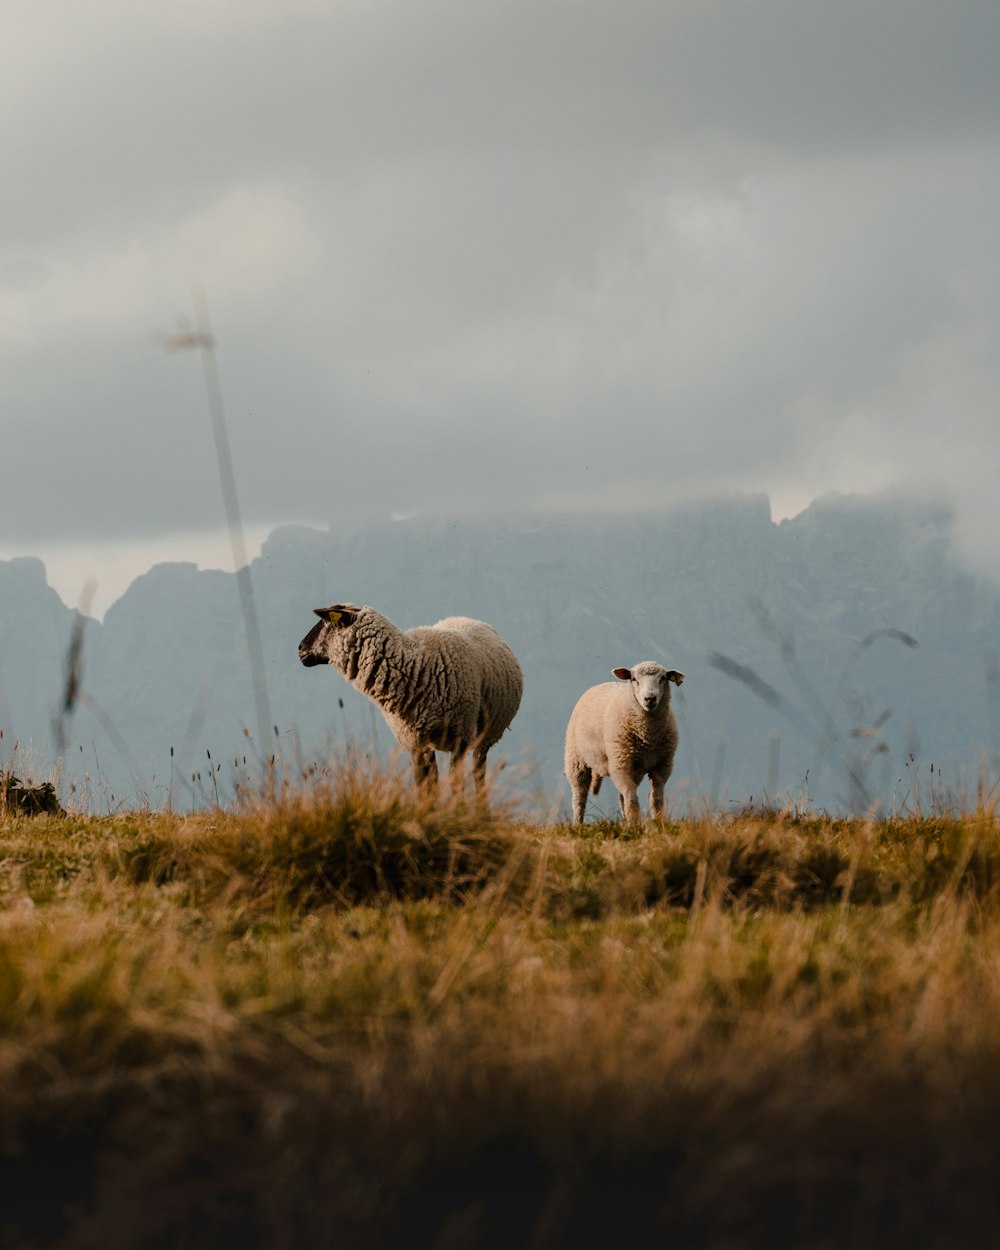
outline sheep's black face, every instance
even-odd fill
[[[298,652],[301,663],[307,667],[325,664],[329,662],[324,649],[317,645],[324,631],[324,623],[321,621],[311,629],[307,635],[299,642]]]
[[[361,610],[355,604],[335,604],[328,608],[314,609],[314,614],[321,619],[300,642],[298,650],[301,663],[307,667],[324,664],[332,664],[350,676],[348,659],[352,649],[349,635],[353,635],[352,626]]]

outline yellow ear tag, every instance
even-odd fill
[[[342,612],[331,610],[328,614],[328,622],[335,626],[340,620],[342,616]]]

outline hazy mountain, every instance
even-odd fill
[[[489,619],[516,649],[527,677],[523,708],[495,755],[525,762],[523,784],[544,802],[567,804],[561,773],[563,732],[572,704],[586,686],[610,678],[610,668],[652,657],[684,670],[687,681],[674,697],[682,739],[669,792],[677,803],[713,794],[723,804],[796,795],[827,807],[912,800],[918,768],[924,801],[931,783],[972,799],[981,766],[996,772],[1000,720],[996,652],[1000,611],[999,591],[968,574],[951,555],[949,514],[938,508],[881,500],[826,496],[793,520],[773,524],[765,496],[751,496],[644,515],[612,518],[415,519],[359,529],[337,524],[328,532],[292,527],[275,530],[251,568],[264,648],[271,718],[279,737],[260,745],[236,576],[183,564],[157,565],[85,633],[83,686],[89,701],[73,717],[65,772],[77,781],[86,772],[96,802],[133,800],[192,802],[185,780],[200,771],[202,793],[213,794],[208,768],[225,794],[236,761],[277,751],[290,760],[341,749],[347,740],[388,751],[392,741],[379,715],[332,670],[301,668],[296,645],[314,621],[310,609],[342,599],[373,604],[404,628],[458,613]],[[37,767],[52,766],[52,714],[60,702],[65,652],[75,616],[46,584],[40,563],[22,560],[0,565],[0,759],[10,759],[12,738],[31,742]],[[606,788],[599,808],[613,810],[614,794]]]
[[[65,606],[56,591],[48,586],[42,561],[28,557],[0,563],[0,730],[4,736],[0,746],[0,766],[10,757],[19,738],[23,745],[17,748],[26,768],[35,763],[40,770],[51,765],[50,741],[54,717],[63,693],[62,669],[74,623],[79,615]]]

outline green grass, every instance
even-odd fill
[[[317,785],[227,814],[6,817],[0,830],[0,1246],[131,1247],[570,1247],[648,1243],[721,1248],[969,1245],[1000,1217],[995,1177],[1000,1085],[1000,826],[993,815],[866,822],[752,813],[648,825],[534,826],[511,806],[421,801],[400,777],[347,770]]]

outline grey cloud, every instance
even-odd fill
[[[208,286],[244,516],[256,521],[329,516],[336,509],[516,507],[556,498],[578,506],[656,502],[660,493],[797,484],[817,489],[935,478],[959,490],[967,467],[990,442],[1000,380],[984,366],[998,334],[997,236],[1000,8],[989,2],[699,3],[356,2],[335,5],[258,5],[229,21],[183,20],[178,5],[150,5],[38,46],[37,72],[0,85],[8,125],[0,222],[0,311],[5,463],[48,464],[43,480],[14,471],[0,501],[0,526],[9,538],[139,534],[219,523],[217,475],[197,357],[164,358],[153,337],[183,310],[192,279]],[[942,460],[942,410],[958,451]],[[923,402],[930,369],[937,399]]]
[[[715,142],[816,154],[889,144],[950,142],[994,130],[1000,109],[994,53],[1000,42],[1000,9],[985,0],[942,6],[928,0],[830,4],[775,0],[760,4],[643,3],[570,5],[560,2],[471,5],[445,0],[423,5],[357,2],[284,16],[277,5],[270,23],[233,23],[205,32],[139,12],[110,31],[81,24],[77,51],[46,65],[6,105],[16,116],[5,145],[9,177],[1,221],[6,237],[42,240],[58,230],[134,230],[137,219],[169,218],[236,181],[299,174],[335,189],[351,183],[360,169],[434,154],[487,158],[515,175],[540,163],[612,177],[656,157]],[[56,184],[73,188],[73,199],[44,193]]]
[[[699,6],[698,19],[687,31],[686,52],[671,59],[671,67],[683,78],[685,98],[703,128],[719,128],[729,135],[806,154],[907,145],[920,147],[994,132],[1000,108],[1000,89],[994,69],[994,53],[1000,38],[1000,10],[988,0],[974,0],[950,8],[925,0],[870,4],[863,0],[839,3],[767,1],[752,5]]]

